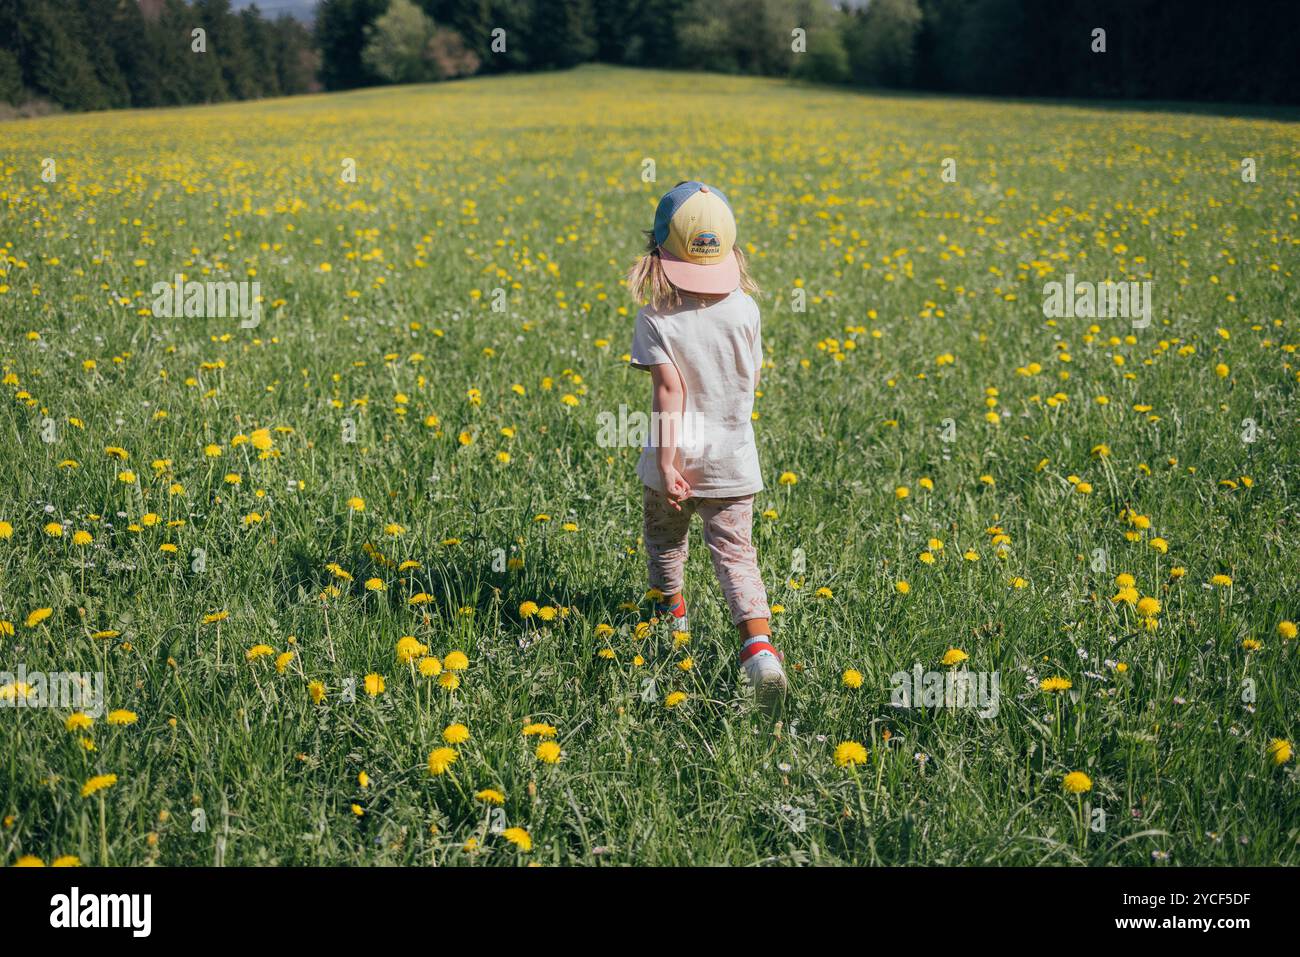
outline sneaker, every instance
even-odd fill
[[[742,648],[740,658],[742,670],[748,683],[754,688],[756,706],[769,717],[774,717],[780,712],[788,687],[788,683],[783,665],[783,655],[771,644],[767,635],[748,639]]]
[[[684,598],[679,596],[675,605],[670,605],[665,602],[655,601],[653,605],[653,617],[662,623],[667,623],[672,631],[689,632],[689,623]]]

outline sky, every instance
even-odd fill
[[[282,14],[290,14],[305,23],[309,23],[313,20],[314,12],[317,0],[232,0],[232,9],[241,10],[255,4],[266,18],[273,19]]]

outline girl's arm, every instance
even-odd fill
[[[667,499],[674,508],[680,510],[679,502],[691,496],[691,488],[676,467],[676,456],[684,423],[685,401],[685,386],[675,366],[668,363],[650,366],[653,385],[652,416],[652,440],[655,447],[657,468],[663,481]]]

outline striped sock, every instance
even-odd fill
[[[684,596],[679,593],[675,596],[669,596],[665,602],[654,602],[654,615],[661,618],[670,615],[678,619],[686,618],[686,609],[684,601]]]
[[[740,653],[740,660],[742,664],[755,657],[764,655],[775,658],[779,661],[783,661],[783,655],[771,644],[769,635],[761,635],[750,638],[743,643]]]

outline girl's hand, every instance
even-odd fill
[[[665,494],[670,506],[676,510],[681,511],[680,502],[690,498],[692,493],[690,486],[678,470],[673,465],[661,465],[658,470],[665,490]]]

